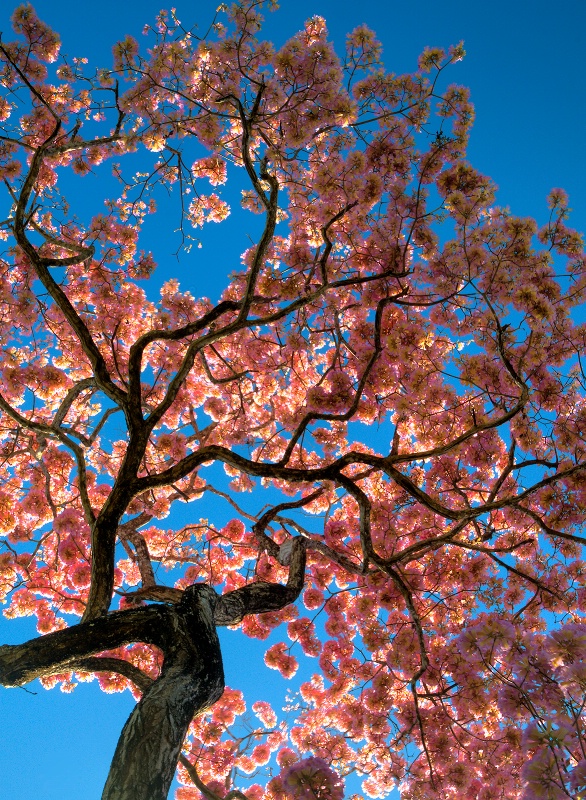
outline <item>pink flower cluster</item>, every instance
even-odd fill
[[[344,786],[343,781],[327,762],[317,757],[311,757],[302,760],[286,768],[282,776],[284,788],[288,798],[292,800],[344,800]]]

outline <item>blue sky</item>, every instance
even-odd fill
[[[586,47],[586,4],[581,0],[493,0],[489,3],[454,0],[421,0],[417,3],[333,0],[282,0],[281,9],[267,17],[267,36],[279,44],[299,29],[306,18],[318,13],[326,18],[333,40],[341,46],[345,33],[364,21],[376,31],[383,44],[386,66],[394,72],[411,71],[425,45],[446,46],[464,39],[467,57],[453,68],[447,80],[470,86],[477,115],[468,155],[475,167],[490,175],[499,187],[498,202],[520,215],[533,215],[542,223],[548,214],[544,198],[554,185],[567,189],[574,214],[569,223],[586,230],[586,160],[584,143],[586,124],[586,77],[583,57]],[[32,685],[26,689],[0,690],[0,717],[3,731],[0,752],[0,800],[98,800],[119,733],[133,702],[130,695],[104,695],[95,684],[81,685],[71,696]],[[62,34],[63,50],[71,56],[88,56],[92,66],[109,66],[112,43],[129,32],[141,40],[140,31],[162,6],[160,0],[102,0],[99,4],[56,0],[42,0],[34,4],[40,16]],[[233,220],[231,252],[225,250],[226,237],[221,225],[211,231],[203,249],[177,261],[173,256],[178,244],[171,239],[161,239],[156,256],[165,277],[176,275],[193,289],[198,285],[209,295],[219,291],[223,268],[211,274],[205,267],[207,255],[219,260],[227,273],[239,263],[230,264],[247,245],[246,230]],[[224,654],[228,684],[244,690],[251,701],[268,698],[278,707],[287,687],[275,672],[268,672],[261,661],[266,644],[250,641],[245,669],[242,654],[243,642],[226,630]],[[197,21],[205,31],[219,0],[177,1],[177,14],[187,27]],[[18,643],[36,634],[32,620],[9,622],[0,617],[0,643]],[[5,0],[0,16],[0,30],[10,39],[10,2]]]

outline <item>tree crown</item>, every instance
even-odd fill
[[[65,629],[75,614],[87,623],[156,602],[178,605],[193,583],[209,583],[220,595],[214,619],[263,640],[279,625],[286,640],[267,649],[265,664],[292,678],[299,651],[319,659],[319,671],[301,686],[296,724],[286,729],[263,700],[252,706],[261,726],[246,738],[227,735],[245,706],[239,691],[227,690],[208,716],[193,720],[179,798],[224,797],[234,780],[267,764],[276,751],[281,774],[245,790],[248,797],[339,797],[341,775],[357,770],[370,797],[384,796],[400,781],[404,798],[497,797],[568,797],[586,786],[582,711],[585,643],[582,537],[586,484],[583,324],[575,321],[586,287],[583,239],[567,225],[568,197],[558,188],[549,195],[549,218],[543,226],[495,206],[494,185],[464,159],[473,111],[466,88],[445,84],[444,70],[465,55],[462,47],[426,49],[414,74],[395,76],[383,70],[378,39],[364,26],[351,32],[341,58],[332,50],[323,18],[314,17],[278,51],[261,38],[261,2],[250,0],[221,11],[204,38],[161,11],[146,55],[131,36],[115,45],[113,67],[89,75],[82,60],[59,61],[59,38],[24,4],[12,15],[17,40],[1,42],[0,170],[10,211],[0,229],[7,246],[0,262],[1,389],[0,586],[9,618],[35,613],[42,635]],[[171,187],[177,199],[181,240],[188,250],[197,229],[235,213],[231,181],[242,191],[243,213],[259,214],[258,235],[217,301],[193,296],[172,279],[153,290],[154,257],[140,249],[141,230]],[[145,638],[100,652],[156,678],[162,662],[157,638]],[[83,179],[108,169],[118,180],[101,213],[83,221]],[[205,496],[227,505],[229,522],[199,519],[198,504]],[[103,689],[123,688],[133,675],[121,666],[118,675],[99,673]],[[44,676],[45,683],[73,686],[71,669]],[[188,524],[164,523],[179,505]],[[77,674],[100,671],[86,660]],[[157,565],[173,570],[165,584]]]

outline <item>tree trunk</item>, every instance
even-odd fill
[[[173,618],[174,631],[168,631],[170,642],[165,652],[164,666],[160,676],[145,693],[130,716],[122,731],[101,800],[166,800],[175,772],[178,758],[189,725],[193,717],[208,708],[220,698],[225,687],[220,648],[213,617],[213,613],[217,595],[209,586],[197,585],[188,589]]]
[[[306,543],[300,536],[293,541],[286,559],[289,566],[287,585],[256,582],[220,596],[207,584],[194,584],[182,592],[163,587],[140,592],[146,598],[167,600],[175,605],[155,604],[113,613],[16,645],[0,645],[0,685],[19,686],[45,675],[82,669],[94,672],[115,671],[134,681],[144,693],[125,725],[121,734],[101,800],[166,800],[183,743],[191,720],[216,702],[224,691],[224,677],[219,641],[215,626],[238,624],[246,615],[278,610],[295,601],[303,587],[306,561]],[[130,662],[96,654],[132,643],[144,642],[162,649],[164,660],[160,676],[153,681]]]

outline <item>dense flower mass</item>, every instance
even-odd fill
[[[5,206],[0,229],[0,594],[6,618],[36,616],[40,638],[0,649],[0,681],[17,686],[35,678],[66,691],[95,676],[106,693],[129,688],[141,700],[135,711],[167,755],[158,794],[124,794],[121,778],[154,767],[134,723],[123,730],[104,799],[158,800],[166,795],[179,758],[177,800],[340,800],[356,775],[367,797],[384,798],[398,787],[404,800],[542,800],[586,796],[586,562],[586,389],[584,373],[586,266],[582,237],[569,226],[568,198],[561,188],[551,190],[542,225],[497,206],[494,184],[465,159],[474,112],[467,89],[444,79],[464,54],[462,46],[425,49],[413,74],[386,73],[378,39],[363,25],[348,35],[344,54],[334,52],[323,17],[314,16],[278,50],[262,38],[262,1],[243,0],[219,14],[203,39],[165,11],[146,29],[147,49],[129,35],[114,46],[112,67],[92,73],[83,59],[59,60],[60,40],[26,3],[13,12],[14,41],[0,41],[0,166]],[[144,250],[155,218],[157,240],[173,198],[173,226],[193,273],[225,265],[223,252],[200,260],[190,249],[210,221],[229,231],[230,215],[241,213],[257,232],[215,300],[184,290],[174,277],[159,283],[153,254]],[[272,708],[260,690],[250,709],[238,688],[224,688],[216,628],[223,624],[267,642],[264,665],[291,682],[285,708]],[[102,180],[105,207],[93,217],[84,205],[84,180]],[[165,698],[165,713],[152,711],[153,698]]]
[[[343,784],[339,777],[329,766],[326,762],[319,758],[313,757],[301,761],[287,768],[283,776],[284,792],[297,800],[343,800],[344,795]]]

